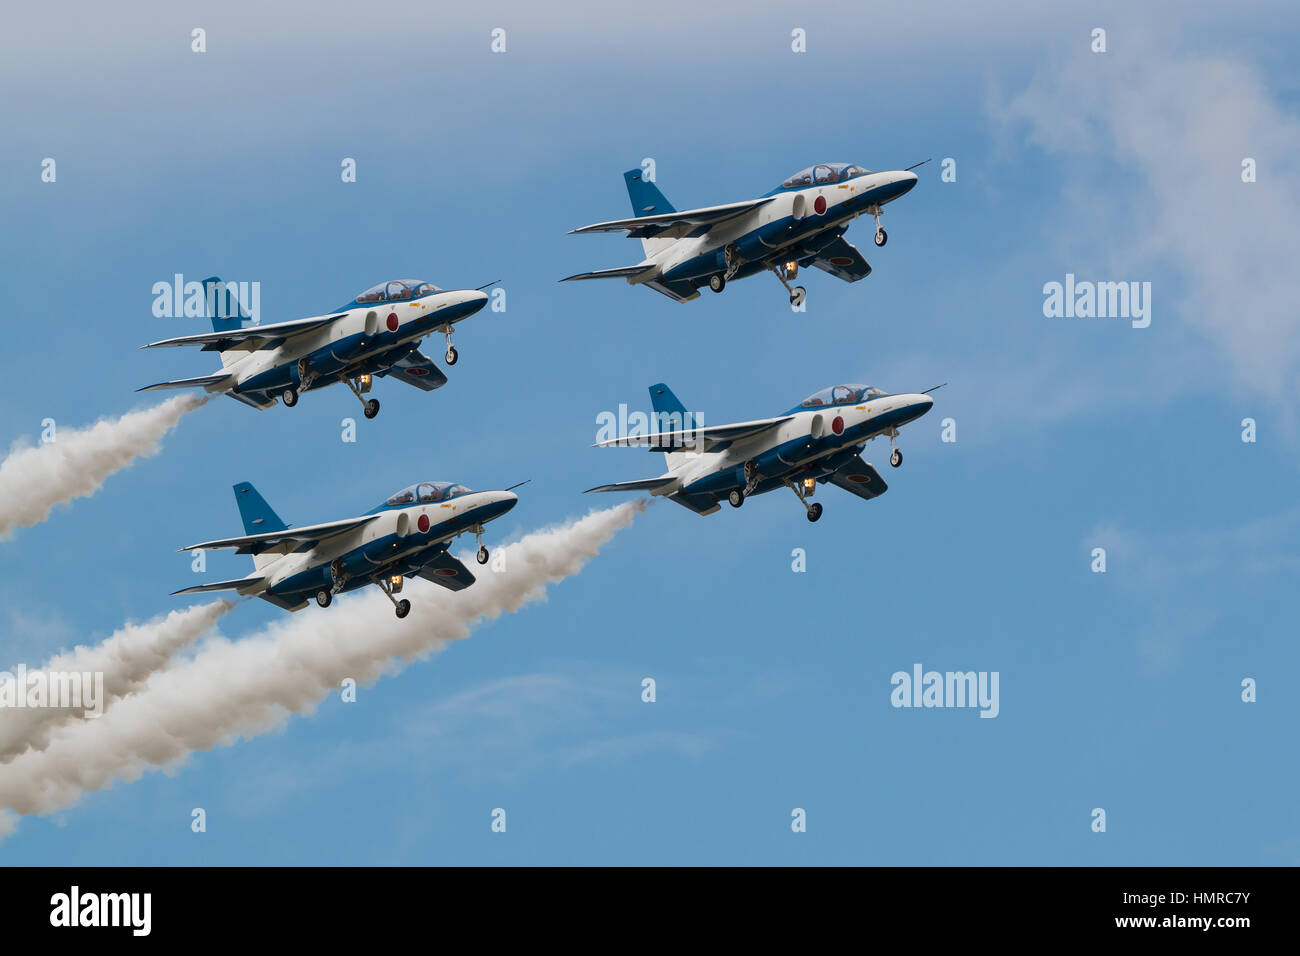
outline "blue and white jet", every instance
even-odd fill
[[[442,333],[446,341],[445,361],[450,367],[459,357],[452,340],[454,325],[482,309],[489,296],[481,289],[447,291],[425,281],[405,279],[379,283],[328,314],[267,325],[243,325],[249,315],[218,277],[203,281],[207,314],[214,331],[154,341],[143,348],[192,346],[219,353],[224,368],[220,373],[154,384],[138,391],[194,387],[229,396],[261,410],[273,406],[277,397],[287,408],[296,405],[301,393],[344,381],[363,404],[365,418],[373,418],[380,412],[378,399],[365,399],[376,377],[390,377],[429,392],[447,383],[447,377],[419,348],[420,341],[429,334]]]
[[[577,274],[561,281],[622,278],[632,285],[645,285],[682,303],[697,298],[702,284],[720,293],[728,281],[767,271],[773,272],[786,289],[795,307],[807,297],[803,286],[790,287],[800,268],[812,265],[851,283],[870,275],[871,267],[858,249],[842,238],[851,221],[865,214],[875,218],[875,245],[884,247],[888,235],[881,225],[882,207],[910,191],[918,181],[913,169],[874,172],[850,163],[824,163],[799,171],[766,195],[756,199],[677,212],[653,182],[645,181],[641,168],[624,172],[634,218],[599,223],[572,230],[571,234],[623,232],[642,241],[645,258],[637,265]]]
[[[510,511],[518,500],[512,489],[476,492],[453,482],[424,482],[406,487],[365,515],[290,530],[250,483],[235,484],[234,491],[246,535],[189,545],[181,551],[233,548],[237,554],[251,554],[256,570],[246,577],[183,588],[173,594],[234,590],[242,596],[256,596],[289,611],[301,610],[313,595],[319,607],[329,607],[335,594],[375,584],[393,601],[398,619],[410,613],[410,600],[397,599],[405,576],[417,576],[452,591],[459,591],[475,583],[475,576],[448,551],[449,543],[461,534],[474,534],[478,545],[477,562],[482,565],[489,561],[489,551],[483,544],[484,525]]]
[[[824,510],[819,502],[809,503],[818,483],[828,482],[864,499],[876,498],[887,490],[887,484],[873,466],[860,457],[866,442],[881,436],[889,437],[892,448],[890,464],[897,468],[903,461],[897,445],[898,429],[926,414],[934,403],[929,392],[892,394],[875,387],[841,384],[821,390],[783,414],[776,417],[725,425],[701,426],[664,383],[649,387],[654,416],[652,433],[615,438],[597,443],[594,447],[643,446],[665,454],[668,471],[660,477],[598,486],[588,492],[644,490],[655,496],[664,496],[704,516],[718,510],[722,498],[738,509],[747,497],[784,487],[791,489],[803,504],[809,521],[817,521]]]

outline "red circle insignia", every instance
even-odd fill
[[[387,327],[389,331],[395,331],[398,329],[399,323],[398,317],[396,313],[390,313],[387,318]]]
[[[842,434],[844,429],[844,419],[840,416],[836,416],[832,423],[832,431],[837,435]]]
[[[427,533],[430,526],[430,522],[427,515],[423,514],[419,516],[417,523],[418,528],[421,533]]]
[[[814,207],[815,211],[818,215],[825,214],[827,207],[827,203],[825,197],[819,195],[814,202]]]

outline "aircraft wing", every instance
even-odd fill
[[[170,338],[148,344],[142,348],[173,347],[192,345],[201,345],[203,351],[226,351],[234,349],[252,351],[276,347],[292,336],[319,328],[348,313],[343,313],[336,315],[304,319],[265,325],[257,325],[217,332],[210,332]]]
[[[858,455],[830,475],[826,476],[825,480],[855,495],[868,500],[883,494],[888,487],[884,480],[872,465],[866,462]]]
[[[791,420],[794,416],[781,417],[731,424],[623,437],[597,443],[592,447],[647,447],[651,450],[664,452],[688,450],[698,443],[703,442],[703,452],[721,450],[718,446],[753,436]]]
[[[675,482],[677,478],[673,476],[665,476],[657,478],[645,479],[608,484],[588,489],[584,493],[619,491],[629,491],[642,490],[653,491]]]
[[[391,377],[396,380],[401,381],[425,391],[430,391],[438,388],[447,383],[447,377],[430,358],[418,350],[414,350],[395,363],[388,369],[377,374]]]
[[[360,517],[285,530],[216,540],[190,545],[179,550],[184,551],[234,548],[236,554],[258,554],[277,550],[281,553],[299,552],[308,550],[322,540],[347,531],[359,528],[376,519],[379,515],[368,515]]]
[[[445,550],[424,566],[417,573],[421,578],[453,591],[460,591],[474,583],[476,578],[459,560]]]
[[[658,271],[658,265],[642,263],[634,266],[619,267],[582,273],[567,277],[559,281],[571,281],[610,278],[625,278],[630,282],[635,283],[635,280],[653,277]]]
[[[260,585],[265,581],[265,577],[254,576],[238,579],[216,582],[193,586],[181,589],[171,593],[175,595],[193,593],[201,593],[232,589],[245,593],[249,589]]]
[[[771,202],[776,197],[765,197],[756,199],[697,209],[604,222],[573,229],[570,234],[581,234],[603,232],[626,232],[629,238],[678,238],[701,235],[715,225]]]
[[[866,277],[872,272],[871,267],[860,251],[850,243],[840,237],[821,249],[811,264],[847,282],[854,282]]]
[[[139,391],[196,387],[208,388],[220,385],[229,385],[234,383],[235,377],[225,372],[211,375],[158,383],[137,389]]]

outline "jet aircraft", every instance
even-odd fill
[[[868,276],[872,269],[859,250],[842,237],[851,222],[863,214],[874,217],[876,246],[885,246],[888,235],[881,225],[883,207],[911,190],[916,183],[915,165],[905,170],[874,172],[850,163],[823,163],[800,171],[760,198],[678,212],[639,168],[624,173],[634,217],[575,228],[570,233],[623,232],[642,241],[645,258],[636,265],[576,274],[560,281],[621,278],[634,285],[643,284],[682,303],[699,297],[698,288],[705,284],[716,293],[722,292],[728,281],[767,271],[773,272],[789,293],[791,304],[798,307],[807,296],[804,286],[790,287],[800,268],[812,265],[850,283]]]
[[[888,393],[878,388],[860,385],[838,385],[820,390],[780,416],[726,425],[696,426],[694,417],[663,382],[649,387],[656,431],[598,442],[594,447],[645,446],[665,454],[668,471],[660,477],[602,485],[588,492],[644,490],[655,496],[664,496],[702,515],[718,511],[722,498],[738,509],[747,497],[784,487],[791,489],[803,504],[809,521],[816,522],[824,511],[820,502],[809,503],[818,483],[831,483],[866,500],[878,496],[888,487],[874,467],[859,455],[868,440],[888,436],[892,447],[890,464],[897,468],[903,461],[897,445],[898,429],[928,412],[934,402],[929,393],[942,385],[920,393]]]
[[[377,416],[380,401],[363,397],[372,387],[374,377],[390,377],[429,392],[448,382],[444,373],[418,347],[423,336],[440,332],[446,339],[445,363],[454,366],[459,355],[452,342],[454,325],[481,309],[489,297],[482,289],[448,291],[419,280],[393,280],[375,285],[333,311],[319,316],[266,325],[243,326],[248,315],[218,277],[204,280],[206,310],[214,331],[151,342],[143,348],[194,346],[219,353],[224,368],[216,374],[159,383],[139,390],[199,387],[210,393],[226,394],[259,410],[273,406],[276,396],[287,407],[295,406],[301,393],[343,381],[363,404],[366,419]],[[224,300],[233,306],[226,309],[217,305]]]
[[[417,576],[455,592],[474,584],[475,576],[447,550],[451,541],[462,534],[473,533],[478,544],[477,563],[486,565],[490,554],[482,542],[485,524],[511,510],[518,500],[512,489],[476,492],[453,482],[423,482],[404,488],[364,515],[290,530],[249,482],[235,484],[234,491],[246,535],[190,545],[180,551],[233,548],[237,554],[251,554],[256,571],[246,577],[183,588],[173,594],[235,590],[238,594],[256,596],[291,612],[303,608],[311,595],[322,609],[331,605],[334,595],[375,583],[394,604],[397,618],[404,618],[410,611],[410,600],[397,600],[405,576]]]

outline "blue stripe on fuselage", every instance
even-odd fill
[[[437,539],[470,530],[474,525],[488,522],[509,510],[511,502],[497,502],[480,506],[432,525],[428,533],[412,532],[403,539],[394,534],[383,536],[347,552],[338,558],[349,579],[342,591],[349,591],[371,583],[369,576],[398,562],[390,573],[412,574],[438,554],[447,549],[448,543]],[[282,581],[270,589],[275,595],[286,597],[300,596],[309,597],[318,589],[332,582],[330,561],[309,568]],[[423,540],[432,541],[427,547],[395,559],[408,548],[416,547]]]
[[[420,339],[447,322],[455,323],[479,311],[485,303],[482,299],[446,307],[402,324],[396,332],[389,332],[385,327],[373,337],[360,332],[330,343],[306,356],[317,376],[310,387],[314,389],[339,381],[337,373],[395,349],[398,358],[417,347]],[[267,370],[241,383],[239,391],[272,390],[300,383],[296,359]],[[372,371],[388,366],[390,362],[376,365]],[[402,303],[376,303],[382,307]]]

